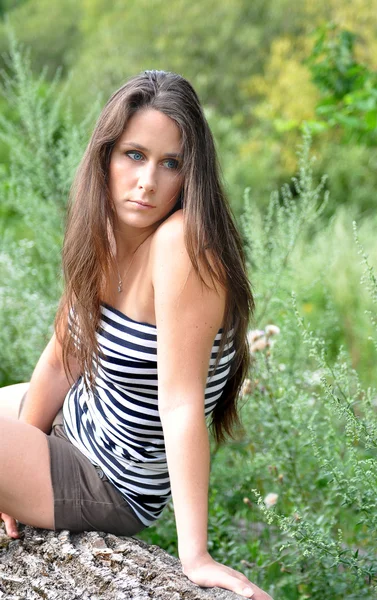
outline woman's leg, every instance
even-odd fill
[[[20,403],[29,386],[29,383],[21,383],[12,385],[0,388],[0,417],[9,417],[17,419],[18,418]]]
[[[10,418],[0,417],[0,511],[12,516],[23,523],[42,528],[54,529],[54,502],[50,471],[50,462],[49,449],[46,435],[35,427]]]

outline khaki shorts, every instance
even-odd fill
[[[69,441],[64,430],[63,421],[63,413],[60,409],[53,422],[51,432],[47,437],[49,446],[51,475],[54,498],[54,530],[61,530],[66,529],[73,532],[92,531],[101,531],[123,536],[132,536],[146,527],[137,517],[121,494],[108,479],[100,468],[95,466]],[[26,392],[21,400],[19,410],[20,414],[26,398]]]
[[[108,479],[100,468],[93,465],[68,439],[64,430],[62,410],[54,420],[51,433],[47,436],[49,445],[50,455],[51,474],[54,497],[55,530],[67,529],[73,532],[86,531],[102,531],[116,535],[127,536],[134,535],[146,527],[137,517],[122,495]]]

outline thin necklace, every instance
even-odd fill
[[[118,293],[121,293],[123,288],[123,281],[120,273],[119,266],[117,261],[116,256],[114,256],[117,269],[118,279]],[[144,240],[143,240],[136,249],[132,256],[132,258],[130,262],[124,275],[125,279],[131,267],[136,254],[139,249],[143,244],[149,237],[149,236]]]
[[[116,264],[118,273],[118,293],[120,293],[122,292],[122,288],[123,284],[122,279],[120,275],[119,268],[117,261],[116,260]]]
[[[117,261],[115,257],[118,275],[118,293],[121,293],[123,288],[123,282],[122,278],[120,274],[118,262]],[[133,255],[131,260],[124,275],[124,277],[125,279],[131,267],[135,256],[137,251],[141,245],[140,243],[140,245],[136,250]]]

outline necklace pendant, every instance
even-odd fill
[[[121,279],[118,283],[118,293],[121,293],[122,291],[122,283]]]

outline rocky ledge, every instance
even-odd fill
[[[77,534],[71,534],[67,531],[55,532],[25,527],[21,529],[21,539],[11,541],[0,527],[0,600],[7,600],[140,600],[154,599],[163,600],[210,600],[215,598],[221,600],[234,600],[242,598],[235,594],[218,588],[204,589],[194,585],[183,575],[179,561],[156,546],[150,546],[134,538],[123,538],[96,532]]]

